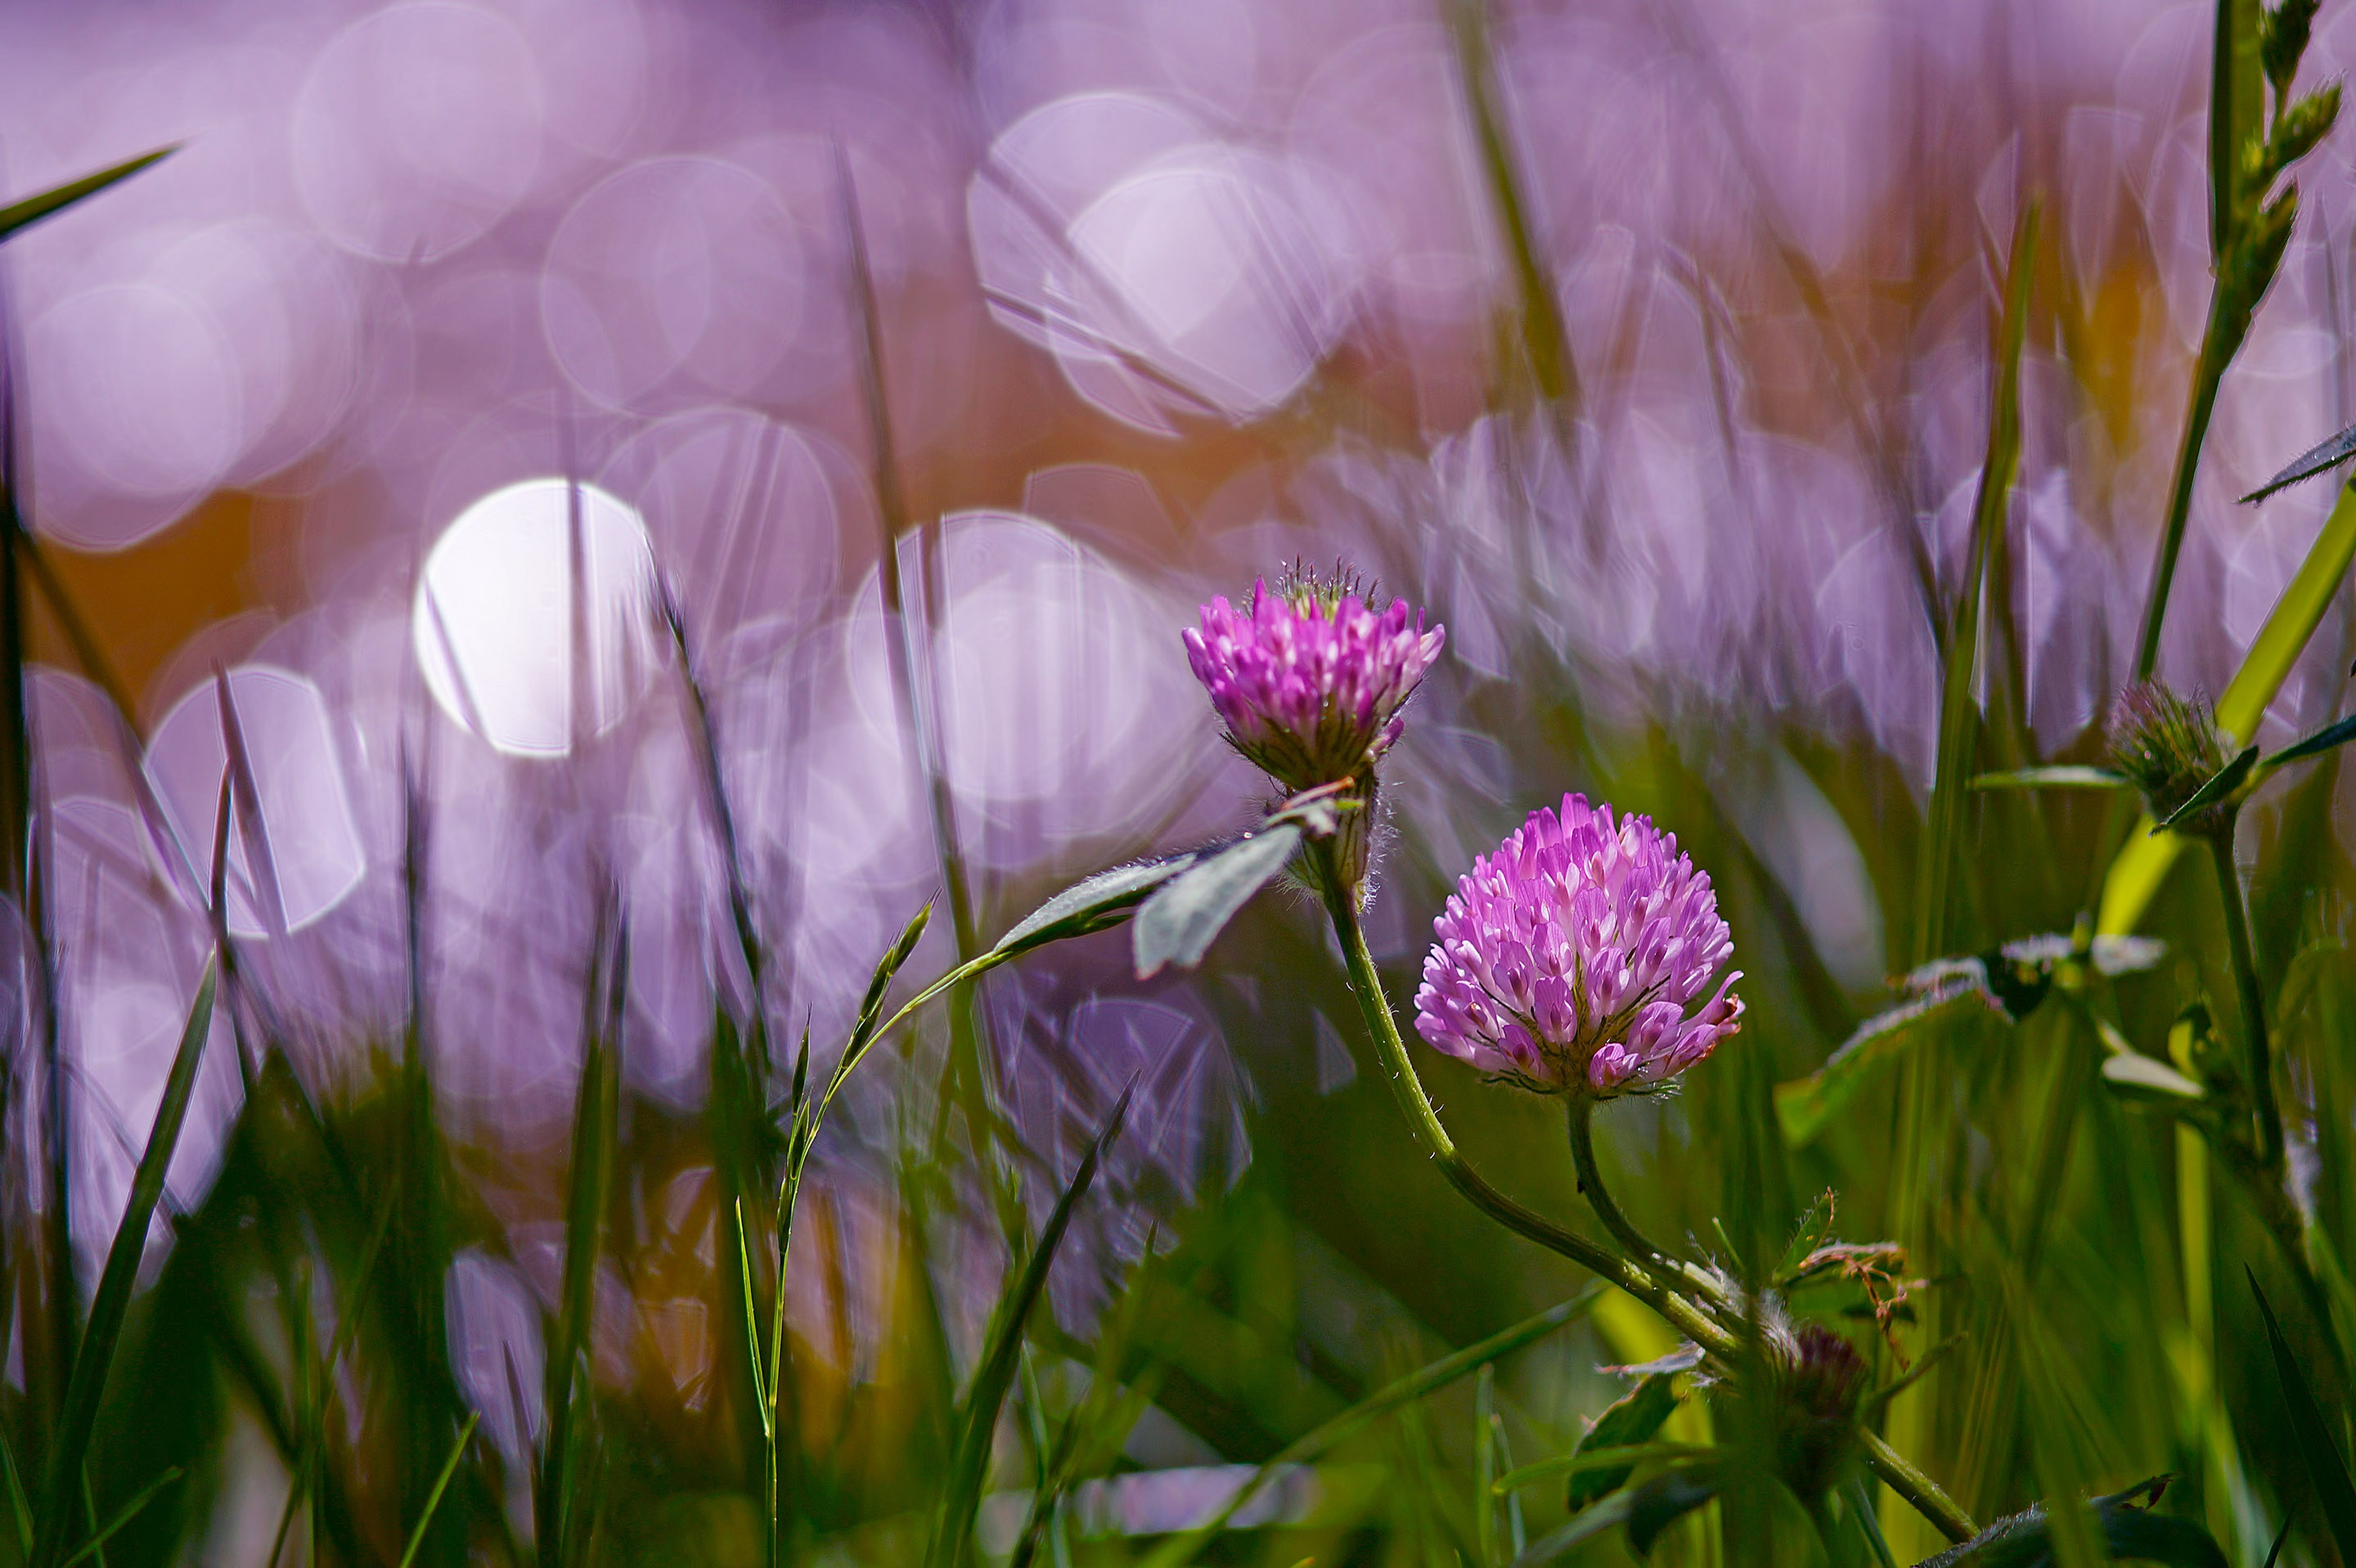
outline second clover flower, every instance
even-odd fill
[[[1347,581],[1326,583],[1303,577],[1289,580],[1271,592],[1265,581],[1256,581],[1248,608],[1218,596],[1202,608],[1200,627],[1183,634],[1189,658],[1238,752],[1291,794],[1350,781],[1367,787],[1372,767],[1405,728],[1399,712],[1439,655],[1445,634],[1399,600],[1377,610]]]
[[[1718,976],[1733,954],[1729,926],[1719,915],[1710,880],[1644,816],[1614,819],[1612,808],[1571,794],[1559,808],[1537,811],[1492,854],[1478,858],[1440,914],[1416,1000],[1418,1029],[1432,1046],[1497,1079],[1539,1093],[1608,1097],[1659,1091],[1736,1030],[1744,1007],[1730,988],[1740,971]]]

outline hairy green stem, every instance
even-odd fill
[[[2273,1082],[2271,1053],[2261,984],[2256,970],[2243,894],[2233,858],[2231,822],[2222,829],[2206,837],[2225,918],[2231,960],[2242,1012],[2247,1068],[2258,1126],[2257,1148],[2261,1164],[2270,1170],[2280,1167],[2284,1157],[2284,1140],[2279,1107]]]
[[[1869,1429],[1861,1433],[1868,1466],[1888,1486],[1951,1541],[1959,1543],[1970,1540],[1978,1531],[1972,1519],[1930,1478],[1878,1434]]]
[[[1583,1093],[1569,1098],[1568,1115],[1570,1146],[1580,1188],[1608,1232],[1643,1263],[1648,1264],[1665,1255],[1633,1226],[1609,1193],[1601,1179],[1592,1142],[1591,1126],[1596,1101]]]
[[[1320,891],[1346,960],[1352,990],[1410,1131],[1429,1157],[1464,1198],[1505,1227],[1571,1260],[1642,1301],[1706,1351],[1732,1365],[1742,1347],[1738,1336],[1713,1316],[1632,1262],[1526,1209],[1491,1185],[1458,1151],[1421,1084],[1387,1001],[1357,916],[1355,891],[1332,874],[1331,847],[1321,840],[1309,845],[1312,878]],[[1923,1474],[1869,1431],[1864,1435],[1867,1462],[1879,1477],[1953,1541],[1966,1541],[1976,1531],[1968,1515]],[[1721,1293],[1710,1290],[1705,1297],[1717,1311],[1730,1308]],[[1699,1290],[1708,1288],[1697,1277],[1687,1274]]]

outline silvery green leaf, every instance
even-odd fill
[[[1978,774],[1970,779],[1968,787],[1976,791],[2022,789],[2106,789],[2126,787],[2132,782],[2111,769],[2082,765],[2051,765]]]
[[[2126,934],[2111,934],[2094,937],[2090,959],[2097,971],[2107,976],[2146,972],[2157,966],[2167,955],[2167,944],[2159,938]]]
[[[1255,892],[1282,871],[1301,844],[1302,830],[1293,824],[1282,824],[1242,839],[1196,862],[1148,899],[1136,921],[1134,944],[1138,977],[1148,978],[1170,962],[1189,968],[1198,965],[1211,943]]]
[[[1103,916],[1130,908],[1197,861],[1200,853],[1190,851],[1161,859],[1119,867],[1093,875],[1055,895],[1009,930],[995,943],[994,952],[1034,945],[1065,934],[1074,934]]]
[[[2101,1066],[2102,1076],[2114,1089],[2190,1101],[2206,1098],[2202,1086],[2155,1058],[2136,1052],[2107,1056]]]

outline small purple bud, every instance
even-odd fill
[[[1237,749],[1291,794],[1351,780],[1370,784],[1369,769],[1404,731],[1400,710],[1437,657],[1444,641],[1443,627],[1425,628],[1422,615],[1396,599],[1378,611],[1347,581],[1327,583],[1296,577],[1271,592],[1264,580],[1256,582],[1248,611],[1219,596],[1202,608],[1200,627],[1183,634],[1193,672],[1205,686]]]

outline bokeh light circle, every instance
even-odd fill
[[[351,25],[321,52],[293,107],[292,150],[295,184],[320,230],[351,251],[383,261],[432,261],[476,240],[513,208],[528,189],[540,164],[543,111],[541,75],[526,38],[512,24],[486,10],[448,0],[423,0],[381,10]]]
[[[490,493],[471,505],[450,524],[427,557],[412,605],[412,643],[428,689],[445,715],[502,752],[528,756],[565,756],[577,740],[610,730],[645,688],[655,665],[653,563],[644,523],[633,508],[601,488],[552,477],[524,481]],[[576,618],[573,586],[576,578],[585,586],[585,603]]]

